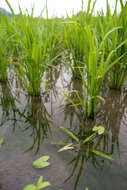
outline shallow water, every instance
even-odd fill
[[[104,88],[102,94],[106,101],[100,104],[94,121],[83,121],[81,115],[76,114],[75,110],[67,105],[60,105],[62,97],[61,89],[70,90],[75,88],[80,91],[81,89],[81,81],[77,79],[73,79],[70,73],[63,69],[59,68],[58,72],[48,72],[44,75],[47,80],[47,86],[50,90],[45,93],[43,93],[41,97],[31,97],[27,96],[18,80],[10,74],[10,79],[8,84],[1,84],[0,89],[0,138],[4,137],[4,143],[0,150],[0,186],[1,190],[22,190],[24,186],[31,183],[36,184],[38,178],[42,175],[45,181],[47,180],[51,182],[51,187],[47,188],[47,190],[57,190],[61,189],[66,190],[84,190],[86,186],[91,190],[117,190],[126,189],[127,185],[127,114],[127,93],[110,90],[108,88]],[[95,143],[94,148],[110,155],[115,160],[111,161],[89,153],[86,147],[80,147],[76,150],[58,153],[57,151],[61,146],[56,143],[61,142],[69,142],[73,140],[58,127],[63,126],[73,131],[82,139],[91,134],[91,128],[95,125],[103,125],[106,129],[105,134],[99,137]],[[33,161],[43,155],[49,155],[51,166],[43,169],[36,169],[32,167]]]

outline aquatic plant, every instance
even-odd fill
[[[127,40],[126,30],[127,26],[127,19],[126,15],[127,9],[127,3],[124,5],[122,0],[120,1],[121,5],[121,10],[120,14],[118,14],[117,9],[118,0],[115,1],[115,8],[113,12],[113,14],[110,7],[109,1],[107,0],[107,6],[106,17],[103,12],[100,14],[98,16],[96,20],[98,24],[97,24],[96,28],[101,41],[103,37],[109,30],[110,30],[115,27],[119,27],[119,29],[115,31],[111,34],[109,36],[105,43],[105,57],[114,49],[120,44],[124,41]],[[120,56],[124,54],[126,55],[109,70],[109,75],[110,87],[116,89],[121,89],[122,86],[126,79],[127,73],[127,62],[126,64],[127,57],[126,52],[127,46],[126,42],[125,44],[115,52],[111,60],[111,62],[113,61]]]
[[[88,0],[88,4],[86,12],[84,12],[83,5],[83,0],[82,3],[82,9],[79,15],[72,15],[71,19],[69,16],[68,16],[64,23],[65,24],[64,31],[65,43],[65,47],[67,50],[69,54],[70,67],[72,68],[73,73],[74,77],[81,77],[79,69],[82,69],[82,71],[84,67],[85,55],[85,44],[87,39],[86,33],[84,29],[84,25],[85,23],[89,24],[91,20],[95,5],[96,1],[97,0],[95,0],[92,5],[92,1],[90,0]]]
[[[49,163],[48,161],[50,157],[48,156],[43,156],[33,162],[33,167],[38,168],[44,168],[50,165],[50,161]]]
[[[1,147],[2,146],[4,142],[4,138],[0,138],[0,149]]]
[[[8,44],[8,38],[6,36],[6,32],[4,22],[6,18],[6,16],[5,15],[1,15],[0,22],[0,81],[3,82],[7,81],[7,76],[8,60],[8,50],[7,52]]]
[[[56,38],[54,27],[55,29],[55,19],[53,22],[49,23],[48,17],[46,21],[42,18],[34,18],[33,15],[33,11],[31,14],[23,15],[21,8],[19,6],[20,12],[19,16],[15,23],[15,27],[17,31],[19,31],[20,36],[17,40],[17,42],[21,48],[21,56],[20,62],[18,61],[12,61],[12,68],[15,72],[17,76],[22,82],[27,92],[32,95],[40,95],[42,80],[45,70],[51,66],[54,60],[55,60],[62,54],[60,53],[56,55],[55,54],[57,50],[57,54],[59,49],[58,47],[57,36]],[[8,1],[6,0],[9,4],[10,10],[12,10],[11,6]]]
[[[86,24],[85,23],[84,28],[84,29],[86,33],[86,41],[84,45],[85,57],[84,71],[83,73],[80,69],[80,74],[82,81],[83,91],[82,96],[75,90],[70,91],[66,93],[67,92],[62,91],[64,95],[67,99],[72,105],[72,106],[76,107],[78,111],[83,113],[84,118],[94,118],[94,116],[96,112],[98,103],[98,99],[102,99],[100,96],[100,94],[105,76],[107,73],[124,55],[119,56],[119,57],[112,62],[111,63],[111,59],[115,52],[124,45],[126,41],[122,42],[122,43],[109,53],[105,60],[105,47],[104,45],[105,41],[111,33],[119,29],[119,27],[114,28],[107,33],[106,34],[103,39],[101,43],[101,45],[98,41],[97,36],[95,31],[90,29],[90,27]],[[73,100],[71,100],[67,94],[74,93],[75,93],[77,97],[77,99]],[[79,108],[81,107],[82,109]]]
[[[92,130],[93,132],[94,130],[94,133],[86,138],[85,140],[81,141],[80,140],[76,135],[69,130],[63,127],[60,127],[63,131],[73,138],[76,142],[77,143],[66,143],[66,145],[58,150],[58,152],[64,151],[68,150],[73,149],[77,146],[79,145],[81,146],[87,144],[85,143],[90,143],[91,145],[91,141],[92,143],[94,139],[97,138],[97,135],[102,135],[104,133],[105,129],[103,126],[94,126]],[[100,152],[96,150],[90,149],[87,150],[97,155],[101,156],[110,160],[114,160],[112,158],[104,153]]]
[[[116,89],[121,89],[123,85],[127,78],[127,53],[126,55],[127,48],[127,44],[125,43],[117,52],[117,56],[122,55],[124,52],[125,54],[125,56],[121,59],[122,60],[118,63],[111,69],[110,74],[110,87]],[[117,41],[118,41],[117,43],[119,44],[126,39],[127,39],[127,14],[126,16],[127,8],[127,2],[124,6],[123,1],[120,1],[121,5],[121,9],[120,16],[119,14],[117,21],[119,23],[117,24],[122,26],[122,29],[120,30],[118,30]],[[117,17],[117,12],[116,15],[113,15],[113,19]]]
[[[77,135],[73,132],[64,127],[60,127],[65,133],[71,137],[72,141],[72,144],[71,142],[67,143],[68,142],[64,143],[63,142],[64,146],[58,150],[58,152],[71,150],[75,151],[76,155],[74,157],[68,164],[68,165],[72,165],[73,163],[73,168],[71,173],[67,179],[64,181],[66,182],[71,179],[74,175],[76,172],[76,179],[74,185],[74,190],[77,190],[80,177],[81,177],[82,173],[84,170],[84,165],[87,164],[87,161],[90,160],[95,168],[98,167],[102,169],[102,166],[100,162],[100,158],[98,161],[97,156],[110,160],[113,160],[112,157],[105,153],[104,152],[104,146],[102,151],[101,149],[100,151],[100,146],[101,143],[100,138],[104,136],[103,133],[104,135],[105,128],[102,126],[94,126],[92,130],[89,135],[87,134],[87,137],[81,137]],[[85,136],[86,134],[86,133],[84,134]],[[78,172],[75,171],[78,170]],[[99,149],[99,150],[95,150],[98,149]]]
[[[22,63],[16,62],[14,62],[15,67],[14,65],[13,69],[16,73],[18,77],[22,82],[25,88],[29,94],[34,95],[39,95],[42,81],[42,79],[44,72],[47,67],[46,59],[47,53],[47,42],[45,41],[46,37],[45,31],[43,32],[42,26],[39,19],[36,24],[35,21],[33,17],[31,16],[24,16],[21,12],[20,14],[20,24],[21,22],[20,28],[23,33],[24,38],[21,42],[23,50],[23,55]]]
[[[43,181],[43,176],[40,176],[39,180],[37,181],[37,185],[36,186],[32,184],[30,184],[24,187],[23,190],[39,190],[44,188],[50,186],[50,182],[47,181]]]

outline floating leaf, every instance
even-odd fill
[[[42,182],[41,184],[37,185],[37,188],[40,189],[50,186],[50,182],[46,181],[47,182]]]
[[[40,185],[38,184],[42,183],[43,179],[43,175],[42,177],[41,175],[37,182],[37,185]]]
[[[43,176],[40,176],[39,180],[38,181],[36,186],[32,184],[30,184],[24,187],[23,190],[39,190],[44,188],[48,186],[50,186],[50,182],[46,181],[45,183],[43,180]]]
[[[94,126],[92,130],[96,132],[100,135],[104,133],[105,129],[103,126]]]
[[[66,151],[67,150],[74,149],[73,143],[68,143],[68,144],[58,150],[58,152]]]
[[[46,181],[47,182],[43,182],[43,176],[40,176],[40,177],[37,183],[37,189],[41,189],[46,187],[49,186],[50,186],[50,182]]]
[[[2,137],[0,140],[0,147],[1,147],[4,141],[4,139]]]
[[[106,159],[113,160],[113,158],[106,154],[99,151],[93,150],[94,149],[89,149],[89,151],[94,153],[99,156],[106,158]]]
[[[26,186],[22,189],[25,190],[36,190],[36,186],[32,185],[34,184],[30,184]]]
[[[48,156],[43,156],[33,162],[33,166],[36,168],[43,168],[49,166],[50,164],[50,163],[46,161],[48,161],[50,157]]]

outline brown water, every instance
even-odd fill
[[[74,89],[81,90],[81,80],[73,79],[70,73],[63,69],[59,68],[57,73],[53,71],[45,73],[45,78],[47,78],[47,85],[50,90],[46,93],[43,93],[41,97],[30,97],[25,94],[21,85],[17,79],[10,74],[10,79],[8,84],[1,84],[0,89],[0,138],[4,137],[4,143],[0,150],[0,190],[22,190],[24,186],[31,183],[36,184],[37,180],[41,175],[44,176],[44,180],[47,180],[51,182],[51,187],[45,189],[50,190],[57,190],[61,189],[66,190],[84,190],[86,186],[91,190],[123,190],[127,189],[127,109],[127,93],[110,90],[106,87],[103,91],[102,94],[106,101],[100,104],[94,121],[83,121],[81,115],[76,114],[75,110],[67,105],[60,105],[62,97],[61,89],[68,90]],[[95,143],[94,148],[106,153],[114,158],[113,162],[88,152],[87,147],[80,147],[76,150],[58,153],[57,151],[61,146],[56,143],[61,142],[69,141],[73,140],[59,128],[61,125],[69,129],[79,136],[81,140],[91,134],[91,128],[95,125],[103,125],[106,130],[105,134],[99,137]],[[33,161],[43,155],[49,155],[51,166],[43,169],[36,169],[32,167]]]

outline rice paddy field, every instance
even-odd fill
[[[115,8],[112,12],[109,0],[107,0],[106,14],[102,10],[95,15],[94,10],[97,1],[88,0],[87,10],[84,10],[83,0],[81,10],[77,15],[68,16],[65,18],[48,18],[48,9],[46,18],[41,17],[34,17],[34,8],[29,16],[28,12],[24,15],[19,5],[20,14],[16,16],[8,0],[5,1],[10,9],[11,15],[0,14],[0,190],[38,190],[42,189],[53,190],[125,190],[127,187],[127,3],[120,0],[116,0],[115,4]],[[118,12],[117,6],[119,2],[122,9]]]

